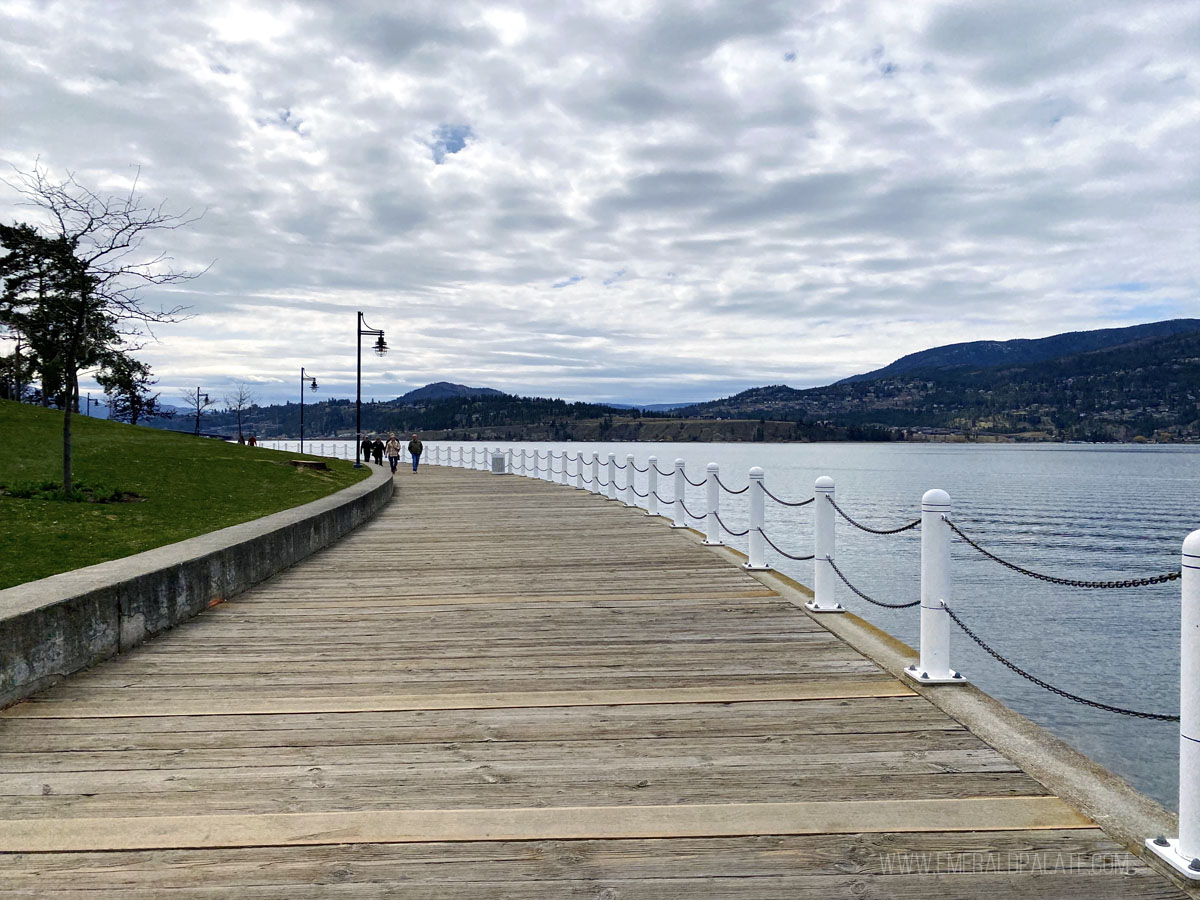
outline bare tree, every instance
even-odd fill
[[[195,433],[198,437],[200,431],[200,419],[205,411],[216,404],[216,401],[211,399],[207,393],[203,393],[198,386],[195,393],[187,392],[180,395],[185,407],[192,412],[188,413],[195,416]]]
[[[178,271],[170,257],[145,245],[154,232],[174,230],[195,222],[199,217],[167,213],[163,204],[151,205],[138,194],[136,176],[128,194],[101,196],[83,185],[69,172],[64,180],[54,180],[38,161],[29,172],[14,168],[14,180],[3,182],[23,197],[23,204],[37,210],[46,222],[41,229],[18,223],[7,229],[2,245],[11,252],[0,259],[5,288],[0,311],[0,326],[19,328],[42,363],[43,396],[56,396],[63,411],[63,490],[70,490],[72,482],[72,413],[78,410],[79,372],[104,362],[106,355],[117,352],[128,336],[151,332],[154,324],[178,322],[184,318],[185,306],[152,308],[141,301],[143,288],[168,285],[196,278],[205,271]]]
[[[225,398],[228,409],[236,414],[239,444],[244,441],[243,424],[245,413],[255,405],[257,398],[244,382],[236,382],[232,391]]]

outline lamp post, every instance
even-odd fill
[[[308,382],[312,391],[318,391],[318,385],[315,377],[306,375],[305,367],[302,367],[300,374],[300,453],[304,454],[304,393],[306,381]]]
[[[386,354],[388,348],[382,330],[369,328],[360,310],[357,314],[357,378],[356,401],[356,457],[355,468],[362,468],[361,454],[362,442],[361,415],[361,337],[365,335],[378,337],[373,347],[377,355],[382,356]]]
[[[195,403],[196,407],[195,436],[199,436],[200,432],[200,419],[202,411],[211,404],[208,393],[201,394],[201,390],[198,386],[196,389],[196,399]],[[200,398],[203,397],[203,406]]]
[[[86,397],[86,415],[90,417],[90,409],[92,405],[99,407],[105,405],[102,400],[93,400],[89,392]]]

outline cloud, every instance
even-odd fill
[[[301,364],[321,374],[323,397],[353,390],[356,312],[387,332],[394,353],[364,366],[364,390],[378,398],[442,378],[522,393],[648,402],[703,399],[760,383],[818,384],[878,367],[905,353],[952,341],[1022,337],[1194,314],[1200,273],[1200,171],[1194,149],[1200,141],[1200,7],[1166,1],[781,3],[732,4],[695,0],[504,4],[488,0],[279,4],[185,0],[160,9],[133,2],[86,0],[67,5],[0,5],[0,160],[27,169],[36,158],[105,192],[126,189],[137,166],[146,196],[206,214],[190,228],[157,236],[155,246],[208,273],[178,294],[147,293],[148,302],[186,302],[195,314],[143,350],[168,394],[200,383],[212,393],[253,376],[267,399],[288,399]],[[0,187],[0,220],[30,215]]]

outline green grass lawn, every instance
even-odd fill
[[[122,557],[270,514],[323,497],[368,476],[369,469],[355,470],[349,461],[327,460],[330,472],[297,469],[287,463],[299,455],[77,416],[73,418],[75,481],[140,495],[141,501],[104,504],[16,498],[0,494],[0,589],[72,569]],[[10,488],[25,482],[61,479],[62,412],[0,400],[0,485]]]

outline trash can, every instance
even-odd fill
[[[498,451],[493,451],[491,458],[491,472],[494,474],[507,474],[507,457],[505,453]]]

